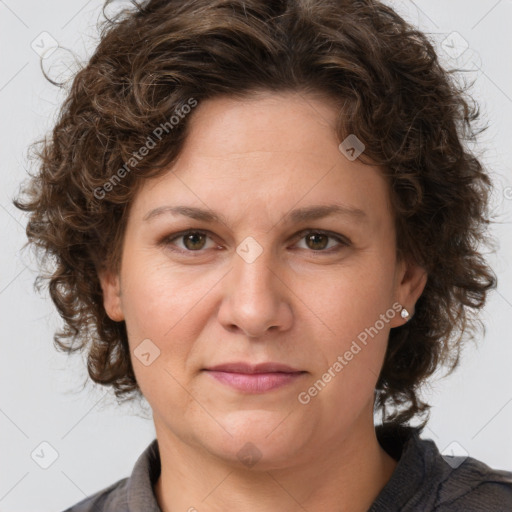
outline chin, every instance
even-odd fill
[[[302,447],[307,444],[308,437],[305,433],[305,429],[296,423],[297,419],[282,413],[260,410],[256,411],[240,411],[236,413],[236,418],[231,417],[229,422],[225,418],[219,422],[225,427],[229,434],[216,431],[214,436],[212,432],[206,434],[202,432],[203,438],[198,440],[211,454],[235,465],[239,469],[247,468],[253,471],[265,471],[282,468],[290,465],[291,458],[300,455]]]

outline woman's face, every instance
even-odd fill
[[[404,324],[398,302],[411,311],[427,280],[422,269],[395,261],[396,241],[386,182],[378,169],[348,158],[340,151],[334,130],[336,113],[330,102],[299,95],[269,93],[242,101],[223,97],[203,102],[193,111],[187,143],[173,168],[161,177],[146,181],[133,202],[126,229],[120,275],[102,275],[106,309],[112,319],[126,322],[135,376],[152,409],[158,438],[184,444],[201,453],[241,464],[251,459],[270,469],[310,459],[373,421],[374,388],[383,363],[390,328]],[[249,365],[280,363],[303,373],[263,375],[239,375],[240,368],[215,372],[213,366],[242,362]],[[339,209],[327,215],[306,215],[332,205]]]

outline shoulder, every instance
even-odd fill
[[[463,457],[449,456],[440,452],[435,442],[431,439],[420,437],[421,429],[391,425],[385,425],[377,429],[378,438],[385,450],[394,458],[398,460],[398,464],[390,480],[375,501],[370,512],[379,512],[393,508],[405,512],[425,511],[446,512],[512,512],[512,472],[493,468],[481,461],[469,456]]]
[[[77,503],[64,511],[62,512],[128,512],[127,489],[128,478],[124,478]]]
[[[490,510],[503,512],[512,510],[512,472],[492,468],[483,462],[471,457],[466,458],[456,467],[452,467],[439,455],[440,459],[449,467],[445,477],[439,484],[437,509],[441,512],[450,511],[485,511]]]
[[[68,508],[63,512],[133,512],[137,511],[152,512],[161,512],[152,488],[159,477],[161,468],[158,443],[155,438],[138,458],[129,478],[124,478]]]

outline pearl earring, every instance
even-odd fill
[[[407,319],[409,317],[409,313],[406,308],[402,308],[402,309],[400,313],[400,314],[403,319]]]

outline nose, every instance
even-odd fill
[[[256,338],[265,336],[268,331],[282,331],[290,328],[292,324],[292,313],[290,299],[294,294],[287,285],[286,280],[281,267],[275,262],[270,250],[265,250],[252,262],[247,261],[237,253],[234,254],[232,270],[228,273],[223,281],[223,299],[218,314],[219,321],[225,328],[233,332],[238,330],[247,337]]]

